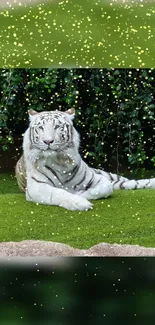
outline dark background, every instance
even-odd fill
[[[62,265],[51,259],[47,265],[36,260],[29,260],[26,264],[20,265],[19,261],[13,264],[8,261],[0,264],[0,283],[1,289],[0,320],[2,325],[37,324],[67,325],[74,324],[105,324],[109,325],[118,324],[154,324],[155,316],[154,302],[155,300],[155,258],[130,258],[118,257],[116,258],[61,258]]]

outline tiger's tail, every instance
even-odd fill
[[[99,174],[101,174],[110,180],[113,186],[114,190],[121,189],[125,189],[129,190],[140,189],[150,188],[155,189],[155,178],[145,179],[135,180],[131,180],[125,177],[114,174],[109,172],[105,172],[102,170],[94,169],[95,172]]]
[[[129,190],[140,189],[150,188],[155,189],[155,178],[145,179],[134,180],[130,180],[124,177],[113,174],[111,174],[112,179],[113,178],[112,182],[114,190],[121,189],[125,189]]]

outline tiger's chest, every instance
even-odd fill
[[[53,186],[58,188],[62,188],[71,191],[69,192],[74,192],[73,189],[73,185],[74,181],[72,182],[71,183],[73,173],[76,167],[77,169],[76,165],[71,164],[69,160],[59,160],[55,159],[52,157],[45,157],[47,158],[42,158],[37,161],[36,166],[37,171],[40,175],[40,177],[44,178],[44,182],[46,180],[47,183]]]

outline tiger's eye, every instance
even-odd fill
[[[41,126],[39,126],[39,129],[43,130],[43,127]]]
[[[60,125],[56,125],[54,128],[55,130],[60,127]]]

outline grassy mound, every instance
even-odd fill
[[[96,244],[101,242],[129,244],[137,244],[141,245],[155,247],[154,231],[155,225],[155,212],[154,205],[155,191],[147,189],[143,190],[127,191],[115,191],[112,197],[108,199],[94,201],[94,205],[93,210],[85,212],[73,212],[54,206],[48,206],[38,205],[34,203],[26,202],[24,194],[20,193],[14,177],[9,174],[0,174],[0,241],[19,241],[29,239],[54,241],[68,244],[74,247],[86,249]]]

